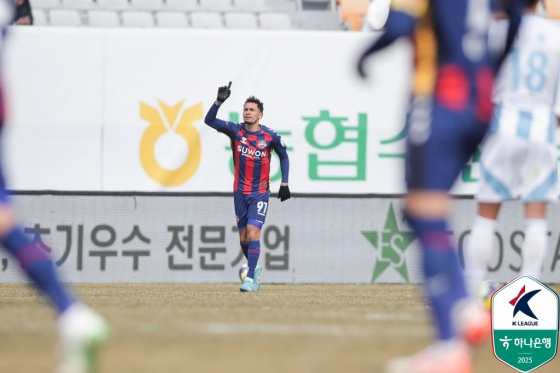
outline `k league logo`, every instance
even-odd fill
[[[529,372],[551,361],[556,356],[558,341],[558,311],[559,307],[558,296],[554,291],[530,276],[521,276],[505,285],[492,296],[492,335],[494,354],[498,360],[521,372]]]
[[[538,320],[534,313],[530,307],[528,302],[538,293],[543,289],[539,289],[535,290],[525,293],[526,288],[527,287],[523,286],[516,297],[509,302],[514,307],[513,314],[514,319],[518,312],[521,312],[526,315],[536,320]]]

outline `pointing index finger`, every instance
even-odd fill
[[[228,87],[229,90],[230,88],[232,83],[230,80]]]

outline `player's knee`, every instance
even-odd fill
[[[256,241],[260,239],[260,235],[261,231],[260,227],[257,227],[253,225],[249,224],[247,227],[247,235],[248,241]]]
[[[7,233],[11,232],[15,225],[14,214],[10,207],[5,205],[0,205],[0,237],[4,237]]]

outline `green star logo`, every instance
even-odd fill
[[[408,283],[409,281],[406,261],[404,253],[415,238],[412,232],[399,230],[395,213],[391,202],[389,209],[381,236],[381,243],[379,246],[379,235],[377,231],[361,231],[362,235],[368,240],[377,251],[377,259],[375,265],[372,279],[372,283],[389,267],[393,267],[402,277]]]

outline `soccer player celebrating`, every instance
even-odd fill
[[[535,14],[539,0],[530,0],[529,7],[525,9],[522,26],[510,55],[497,79],[493,99],[495,105],[493,121],[487,138],[482,148],[481,165],[481,175],[477,197],[479,210],[465,252],[465,273],[469,290],[475,295],[487,273],[487,265],[492,253],[492,245],[497,216],[502,201],[520,198],[525,202],[525,237],[521,252],[522,258],[521,274],[539,278],[547,246],[548,226],[546,218],[546,203],[558,200],[557,177],[557,152],[554,134],[560,110],[560,98],[554,102],[559,86],[560,64],[560,27],[553,21]],[[495,24],[498,29],[507,20]]]
[[[280,135],[269,128],[260,124],[263,114],[263,103],[253,96],[247,98],[243,110],[243,123],[227,122],[216,118],[219,107],[231,94],[231,81],[228,86],[223,86],[218,89],[217,99],[208,112],[205,118],[206,124],[229,137],[232,148],[234,164],[234,202],[241,247],[248,262],[248,273],[240,289],[241,292],[259,291],[260,285],[260,275],[262,268],[258,263],[260,252],[260,235],[268,210],[269,192],[269,176],[271,155],[272,149],[279,155],[282,178],[277,198],[282,202],[290,198],[290,191],[288,185],[289,161],[286,147],[281,140]]]
[[[488,336],[491,328],[489,315],[473,300],[468,297],[462,272],[448,233],[447,216],[450,209],[449,191],[462,169],[486,134],[492,111],[491,96],[494,75],[497,67],[503,59],[503,54],[496,62],[491,59],[487,46],[487,33],[491,17],[490,0],[392,0],[392,8],[385,26],[387,31],[366,50],[358,62],[358,73],[365,75],[364,62],[368,55],[382,49],[402,36],[415,41],[416,70],[409,122],[406,159],[406,179],[408,191],[405,203],[406,218],[418,239],[422,252],[422,261],[426,295],[432,309],[438,337],[433,345],[413,356],[392,361],[386,369],[391,373],[469,373],[473,370],[467,343],[479,343]],[[509,47],[513,41],[520,19],[517,0],[509,0],[507,9],[511,22],[507,40]]]

